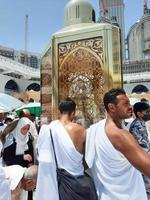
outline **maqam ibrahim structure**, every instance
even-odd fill
[[[75,100],[77,107],[77,115],[82,117],[91,123],[99,120],[103,111],[102,100],[103,102],[103,96],[106,91],[113,87],[121,87],[122,83],[121,55],[120,30],[118,26],[115,26],[108,23],[95,23],[95,12],[91,4],[88,0],[70,0],[65,8],[65,26],[59,31],[53,34],[51,41],[42,57],[41,80],[42,86],[41,90],[42,94],[41,98],[42,108],[42,117],[47,117],[49,120],[58,118],[58,104],[60,100],[65,98],[68,96]]]

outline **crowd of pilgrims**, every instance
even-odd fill
[[[28,110],[24,109],[17,118],[10,116],[9,117],[3,113],[0,113],[0,147],[1,151],[0,162],[0,167],[13,166],[18,166],[18,165],[24,168],[29,168],[34,165],[38,166],[38,155],[36,147],[38,136],[39,131],[40,127],[39,126],[39,122],[37,125],[36,117],[29,112]],[[133,127],[135,131],[135,128],[133,122],[134,118],[132,117],[127,121],[123,121],[122,127],[127,130],[131,129],[130,130],[130,132],[132,132],[131,127],[128,126],[132,124]],[[23,196],[21,200],[34,200],[34,190],[31,191],[25,193],[27,194]],[[146,143],[144,139],[144,141],[147,146],[149,143],[149,150],[150,148],[149,136],[150,134],[150,127],[148,122],[146,125],[147,126],[145,130],[146,134],[149,133],[146,136],[148,142]],[[82,119],[76,119],[76,123],[81,124],[79,125],[85,126],[85,120],[83,123]],[[135,137],[138,141],[138,134],[136,134],[133,130],[133,136],[135,133]],[[150,108],[149,106],[145,108],[142,109],[146,110],[146,109],[150,112]],[[149,190],[150,180],[148,183],[148,194],[150,193]],[[141,109],[141,105],[136,104],[138,105],[137,109]],[[139,111],[143,113],[143,110]],[[15,173],[19,173],[16,170]],[[140,141],[142,140],[140,137]],[[18,199],[13,199],[16,200]]]
[[[23,109],[20,113],[19,117],[13,115],[2,113],[0,113],[0,144],[1,151],[0,166],[6,167],[7,166],[20,166],[23,168],[27,168],[33,165],[37,165],[38,164],[37,157],[36,144],[38,136],[38,134],[39,128],[37,123],[36,125],[36,117],[32,114],[27,109]],[[27,199],[23,198],[21,198],[27,200],[32,200],[33,198],[33,192],[28,192]],[[17,171],[17,169],[15,173],[19,173]]]

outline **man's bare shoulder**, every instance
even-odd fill
[[[78,131],[81,132],[85,131],[85,128],[79,124],[74,122],[71,122],[70,125],[73,129]]]
[[[70,131],[75,133],[76,134],[81,135],[79,136],[84,136],[85,138],[85,133],[86,131],[84,127],[79,124],[75,123],[76,122],[73,122],[69,123],[69,124],[67,128],[71,130]]]
[[[130,149],[130,148],[134,148],[136,147],[138,148],[139,146],[137,142],[131,134],[127,131],[123,129],[119,129],[121,128],[111,126],[110,128],[109,126],[105,128],[106,132],[106,133],[111,142],[115,148],[123,153],[124,151],[124,153]]]

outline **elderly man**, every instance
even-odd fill
[[[36,185],[37,176],[38,170],[38,166],[36,165],[32,165],[32,166],[28,168],[24,168],[18,165],[11,165],[13,166],[3,167],[3,169],[5,176],[5,181],[6,179],[8,184],[9,182],[9,190],[11,190],[11,199],[14,200],[27,200],[27,195],[29,194],[25,191],[32,191],[35,189]],[[1,189],[1,184],[0,187]],[[1,198],[1,194],[0,196]],[[6,198],[5,200],[7,200]]]

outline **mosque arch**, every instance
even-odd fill
[[[103,61],[101,56],[100,58],[100,55],[97,55],[97,53],[88,48],[85,48],[81,46],[77,47],[67,54],[66,57],[62,60],[60,68],[61,71],[61,66],[63,66],[63,65],[66,61],[66,60],[70,59],[70,57],[74,52],[85,51],[90,54],[97,59],[97,60],[100,64],[103,71],[105,70],[104,67]],[[94,43],[96,43],[95,41]]]
[[[135,86],[132,91],[132,93],[140,93],[145,92],[145,93],[149,92],[149,89],[144,85],[140,84],[140,85]]]
[[[6,93],[13,92],[19,92],[19,87],[17,83],[13,80],[12,79],[8,81],[5,86],[5,91]]]
[[[40,85],[36,83],[33,83],[29,85],[26,89],[27,91],[32,90],[36,91],[40,91]]]

